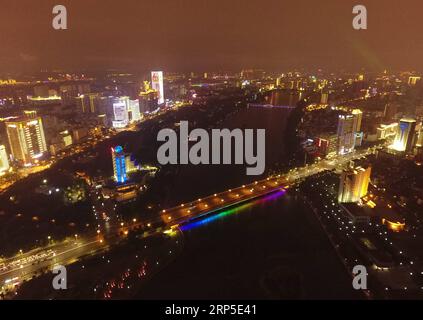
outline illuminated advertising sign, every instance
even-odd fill
[[[152,73],[151,71],[152,84],[152,88],[156,91],[157,91],[159,96],[158,103],[160,105],[164,103],[165,102],[164,97],[163,75],[163,72],[161,71],[153,71]]]

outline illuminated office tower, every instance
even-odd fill
[[[412,149],[414,140],[415,140],[415,136],[416,120],[414,119],[409,119],[405,118],[400,120],[397,132],[394,143],[391,148],[398,151],[409,151]]]
[[[114,174],[114,178],[117,183],[124,183],[127,181],[126,162],[126,156],[121,146],[117,146],[114,148],[112,148],[112,157]]]
[[[125,96],[123,97],[114,98],[113,101],[112,105],[113,109],[113,119],[112,124],[114,128],[122,128],[126,127],[129,123],[129,111],[130,107],[129,104],[129,97]]]
[[[370,166],[366,168],[361,167],[353,168],[348,169],[343,171],[340,178],[340,183],[339,187],[338,200],[340,203],[344,203],[359,202],[361,198],[367,194],[368,190],[368,186],[370,182],[371,168]]]
[[[7,154],[6,149],[4,145],[0,145],[0,173],[7,171],[10,168]]]
[[[355,133],[355,143],[354,141],[355,146],[353,147],[361,146],[363,139],[363,132],[361,132],[361,127],[363,114],[361,110],[359,109],[355,109],[351,111],[354,118],[354,129],[353,129]]]
[[[361,131],[361,127],[363,114],[361,110],[359,109],[355,109],[350,113],[353,115],[354,119],[354,130],[355,132],[359,132]]]
[[[24,164],[28,165],[38,158],[42,156],[47,149],[42,121],[40,117],[35,117],[30,119],[25,119],[14,121],[10,121],[6,122],[6,129],[11,150],[13,158],[18,161],[22,161]]]
[[[337,131],[338,141],[338,154],[342,155],[347,154],[353,152],[356,146],[361,145],[363,134],[359,131],[361,130],[362,116],[362,111],[358,109],[354,109],[351,114],[345,115],[340,115],[338,121],[338,127]]]
[[[354,130],[355,126],[355,120],[354,116],[350,115],[340,115],[338,121],[338,127],[337,131],[338,141],[338,154],[342,155],[350,153],[354,150],[355,143],[355,139],[356,139]]]
[[[117,183],[124,183],[128,181],[128,174],[139,170],[139,166],[133,162],[129,153],[125,153],[121,146],[117,146],[114,148],[112,148],[112,155],[114,174],[114,178]]]
[[[96,93],[87,93],[89,94],[84,94],[77,97],[76,98],[77,106],[79,111],[83,113],[98,113],[99,109],[100,95]]]
[[[152,72],[151,73],[152,85],[152,89],[158,92],[158,104],[160,105],[164,104],[165,101],[164,96],[163,74],[163,72],[161,71],[154,71]]]
[[[129,100],[129,119],[131,123],[135,121],[137,121],[141,120],[140,105],[139,100]]]
[[[141,113],[149,113],[153,112],[158,109],[158,92],[152,89],[149,82],[148,81],[144,81],[143,87],[140,93],[139,94],[139,109]]]

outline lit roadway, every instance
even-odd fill
[[[259,181],[256,181],[250,184],[235,188],[216,194],[195,200],[189,203],[185,203],[173,208],[161,211],[161,215],[162,221],[169,225],[174,225],[182,223],[190,219],[196,218],[222,209],[226,207],[235,205],[239,203],[249,201],[255,198],[260,197],[278,190],[282,190],[289,187],[289,185],[301,179],[317,174],[326,170],[333,170],[337,168],[341,168],[348,162],[352,160],[364,157],[373,152],[373,149],[368,149],[341,156],[328,160],[322,160],[315,164],[298,169],[294,169],[283,175],[275,175]]]
[[[195,200],[191,202],[182,204],[176,207],[161,211],[157,219],[140,223],[134,223],[130,226],[114,225],[109,233],[115,233],[139,226],[149,226],[160,221],[164,222],[169,227],[180,224],[190,219],[196,218],[222,209],[231,206],[257,198],[273,192],[287,188],[292,184],[300,180],[327,170],[339,169],[351,160],[362,158],[374,152],[375,148],[358,151],[345,156],[337,156],[329,160],[322,160],[314,164],[301,168],[296,168],[283,175],[274,175],[265,179]],[[0,261],[0,294],[9,284],[20,283],[24,280],[29,280],[45,271],[50,270],[56,265],[67,265],[73,263],[83,256],[100,252],[107,247],[117,243],[121,237],[113,236],[109,238],[99,235],[88,238],[78,237],[29,252],[19,254],[12,258]],[[147,235],[163,230],[159,229],[150,231]]]

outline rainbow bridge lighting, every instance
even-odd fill
[[[182,231],[187,231],[213,222],[224,218],[230,215],[241,213],[247,209],[263,203],[277,199],[286,193],[286,190],[282,189],[283,190],[279,189],[274,192],[256,200],[246,203],[227,209],[216,214],[211,214],[202,218],[180,225],[179,229]]]

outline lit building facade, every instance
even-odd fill
[[[77,97],[76,98],[77,106],[79,111],[83,113],[99,113],[100,95],[97,93],[87,93],[89,94],[84,94]]]
[[[165,100],[164,95],[163,73],[162,71],[155,71],[151,72],[152,85],[152,89],[158,92],[158,104],[160,105],[164,104]]]
[[[114,148],[112,148],[112,156],[114,175],[114,179],[117,183],[122,184],[128,182],[128,174],[139,170],[139,166],[135,164],[132,160],[130,154],[124,152],[123,148],[121,146],[117,146]]]
[[[366,168],[359,167],[352,169],[344,170],[341,175],[339,188],[338,199],[339,203],[344,203],[359,202],[361,198],[367,194],[368,190],[368,186],[370,182],[371,170],[370,166]]]
[[[7,154],[6,149],[4,145],[0,145],[0,173],[2,173],[9,170],[10,167]]]
[[[129,119],[131,123],[134,122],[140,121],[142,118],[140,111],[140,105],[139,100],[129,100]]]
[[[348,154],[354,150],[355,142],[354,121],[354,117],[351,115],[340,115],[338,121],[337,138],[338,136],[338,154]]]
[[[400,120],[398,127],[397,132],[394,143],[391,148],[397,151],[404,151],[408,152],[412,149],[415,140],[415,136],[416,120],[414,119],[407,119],[405,118]]]
[[[358,109],[353,109],[351,114],[345,115],[340,115],[338,121],[338,127],[337,131],[338,141],[338,154],[342,155],[350,153],[354,151],[355,147],[360,145],[363,138],[363,135],[361,131],[361,125],[363,116],[362,111]]]
[[[112,105],[113,109],[113,119],[112,124],[114,128],[122,128],[126,127],[129,123],[129,97],[118,97],[120,98],[115,98]]]
[[[336,155],[337,147],[337,135],[324,135],[326,136],[318,137],[315,139],[315,143],[317,154],[321,157]]]
[[[381,124],[377,129],[377,139],[379,140],[383,140],[391,137],[395,137],[397,133],[398,127],[398,123],[392,123],[392,124],[385,125],[387,124]]]
[[[41,157],[47,149],[42,120],[39,116],[34,118],[15,121],[6,122],[6,130],[12,154],[14,160],[20,161],[27,165],[31,164],[35,160]]]
[[[112,157],[114,174],[114,178],[117,183],[125,183],[127,180],[126,165],[125,152],[124,154],[123,149],[121,146],[117,146],[114,148],[112,148]]]

